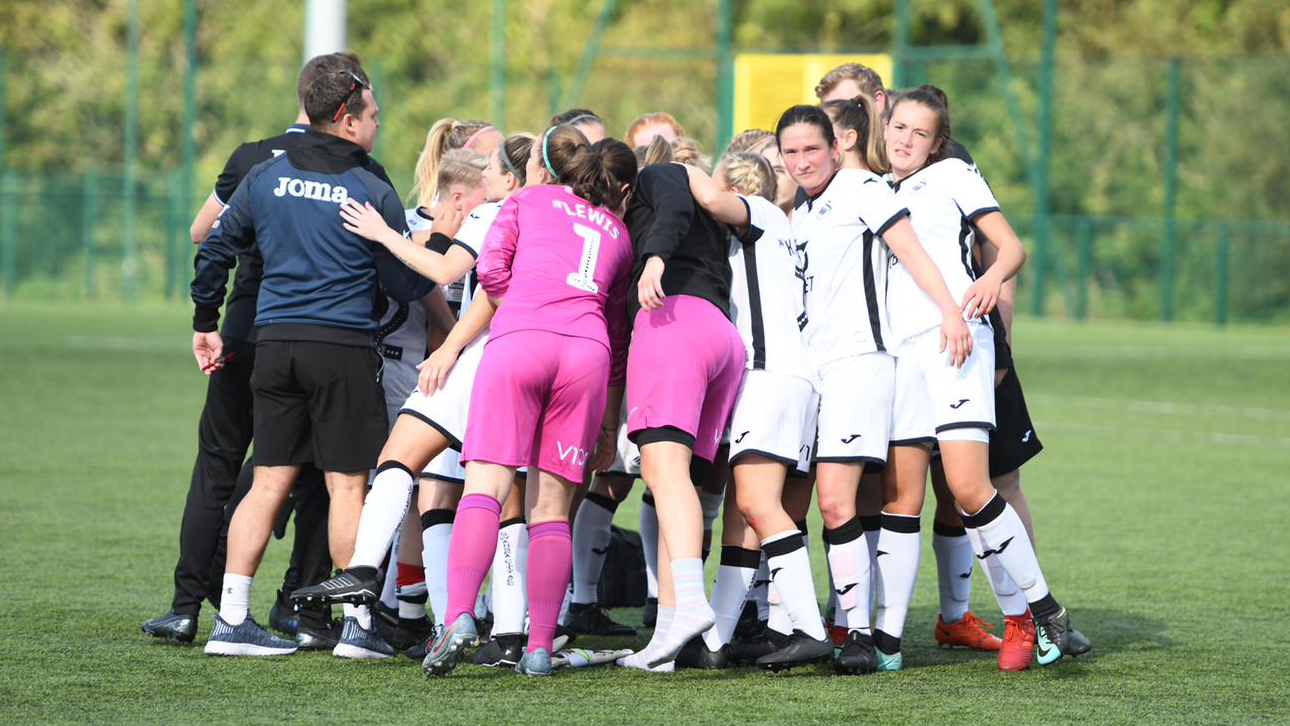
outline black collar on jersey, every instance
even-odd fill
[[[899,191],[902,184],[906,181],[916,176],[924,170],[930,167],[933,164],[925,164],[924,166],[913,172],[902,179],[898,180],[894,179],[894,171],[893,174],[893,179],[890,184],[894,192],[895,191]]]
[[[352,168],[368,165],[370,157],[364,149],[352,141],[310,127],[305,132],[305,138],[296,148],[286,152],[290,163],[299,169],[329,174],[340,174]]]
[[[807,196],[806,201],[808,211],[812,210],[813,202],[825,193],[840,170],[841,169],[837,169],[822,188],[816,194]]]
[[[433,221],[433,217],[429,214],[423,211],[421,207],[419,206],[414,209],[416,215],[428,221]]]

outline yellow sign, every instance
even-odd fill
[[[888,54],[737,54],[734,64],[734,135],[751,128],[760,128],[773,131],[780,115],[790,106],[802,103],[817,103],[814,88],[828,71],[844,63],[854,62],[869,66],[883,78],[884,83],[891,83],[892,61]]]

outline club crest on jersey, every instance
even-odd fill
[[[327,201],[337,204],[342,204],[349,198],[347,189],[343,186],[323,182],[303,180],[289,177],[278,177],[278,186],[272,193],[279,198],[288,195],[299,198],[305,198],[320,201]]]
[[[822,217],[828,214],[833,208],[832,201],[830,200],[823,206],[819,209],[818,215]]]

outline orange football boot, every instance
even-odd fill
[[[961,646],[975,650],[992,652],[1001,650],[1002,641],[991,632],[993,626],[967,611],[961,619],[953,623],[945,623],[939,614],[934,633],[940,647],[949,648]]]
[[[1005,616],[1005,631],[1003,644],[999,651],[998,668],[1005,671],[1024,670],[1031,666],[1036,639],[1035,626],[1028,608],[1025,613],[1015,616]]]

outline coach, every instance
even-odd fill
[[[344,230],[338,207],[349,198],[374,205],[394,229],[405,229],[404,210],[379,165],[368,155],[378,130],[377,107],[366,74],[357,65],[320,76],[304,91],[304,107],[311,125],[295,148],[255,167],[238,188],[197,255],[191,293],[195,304],[193,349],[203,370],[219,362],[224,343],[216,329],[229,269],[254,243],[259,245],[264,268],[255,321],[257,328],[256,363],[251,379],[254,407],[254,482],[231,521],[220,609],[206,651],[225,655],[261,655],[293,652],[296,646],[261,629],[247,614],[250,586],[277,513],[303,463],[313,461],[323,472],[330,497],[329,542],[333,562],[343,568],[351,557],[367,471],[374,466],[388,429],[380,378],[380,357],[373,345],[381,288],[398,302],[410,301],[425,295],[433,286],[379,247]]]
[[[178,643],[192,642],[203,599],[219,608],[228,520],[252,483],[252,466],[243,463],[251,443],[253,417],[250,378],[254,363],[256,302],[262,274],[262,263],[257,249],[239,258],[232,291],[225,304],[222,334],[224,363],[212,367],[198,429],[198,451],[182,516],[179,537],[179,555],[175,567],[171,610],[142,624],[143,632]],[[295,147],[305,136],[309,121],[304,109],[304,93],[319,76],[360,65],[357,56],[347,52],[318,55],[303,64],[296,81],[297,119],[283,134],[239,145],[231,154],[208,199],[194,219],[190,231],[194,243],[202,242],[246,175],[258,164]],[[291,561],[283,580],[283,593],[324,579],[330,574],[330,560],[324,543],[328,503],[322,475],[314,466],[304,466],[291,494],[297,519]],[[270,625],[287,633],[295,629],[302,648],[333,647],[340,634],[326,609],[300,608],[298,622],[292,604],[281,595],[270,614]]]

